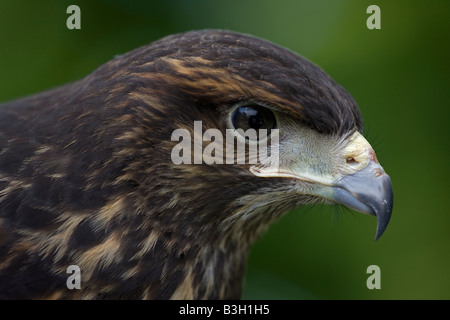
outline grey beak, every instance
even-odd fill
[[[334,188],[333,200],[357,211],[376,216],[377,220],[377,229],[375,239],[377,241],[385,231],[390,220],[393,206],[393,191],[390,177],[385,172],[378,162],[370,161],[366,168],[351,175],[346,176],[334,183]]]

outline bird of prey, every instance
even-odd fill
[[[392,182],[379,163],[371,146],[363,136],[362,116],[354,99],[317,66],[300,56],[267,41],[248,35],[222,30],[201,30],[172,35],[117,57],[103,65],[81,80],[0,106],[0,299],[240,299],[247,256],[252,245],[271,223],[290,210],[308,204],[339,204],[377,217],[376,239],[383,233],[390,219],[393,203]],[[276,166],[246,161],[208,161],[238,155],[219,151],[219,147],[240,142],[245,146],[245,160],[249,160],[250,146],[270,149],[268,158],[277,156]],[[78,268],[79,287],[69,287],[70,266]],[[174,161],[173,154],[188,160],[194,157],[196,149],[203,153],[202,161]],[[250,129],[265,129],[266,135],[252,137],[244,135]],[[179,129],[191,134],[192,140],[173,135]],[[209,131],[223,134],[224,140],[205,135]],[[182,142],[191,143],[192,151],[178,148]],[[230,129],[234,139],[224,139]],[[276,133],[276,149],[270,144]],[[215,152],[205,152],[213,144]]]

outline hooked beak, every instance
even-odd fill
[[[357,211],[376,216],[377,220],[377,228],[375,240],[378,240],[385,230],[389,222],[391,216],[393,205],[393,191],[390,177],[385,172],[379,163],[371,161],[366,168],[355,173],[344,177],[334,183],[332,188],[333,192],[329,196],[330,199]]]

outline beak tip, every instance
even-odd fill
[[[393,192],[391,180],[378,163],[371,162],[366,168],[352,175],[347,176],[339,181],[334,193],[334,197],[339,202],[357,211],[376,216],[377,220],[377,228],[375,238],[376,242],[385,231],[389,223],[391,217],[393,206]]]
[[[389,199],[385,201],[386,206],[385,204],[384,210],[379,210],[381,211],[376,212],[377,222],[377,229],[375,239],[375,241],[377,241],[385,231],[389,223],[391,217],[393,206],[393,200],[392,187],[393,186],[389,185],[390,188]]]
[[[375,241],[377,241],[384,233],[388,225],[390,218],[390,213],[389,216],[385,219],[380,219],[378,218],[377,224],[377,228],[375,237]]]
[[[392,185],[390,177],[386,174],[386,178],[384,181],[384,188],[386,197],[383,201],[384,207],[378,215],[377,211],[377,230],[376,234],[375,241],[379,239],[386,229],[389,223],[391,216],[393,208],[393,194]]]
[[[378,241],[382,234],[384,233],[385,229],[386,228],[380,229],[377,225],[377,229],[375,237],[375,241]]]
[[[386,229],[388,224],[389,220],[388,220],[384,223],[379,220],[378,220],[376,233],[375,237],[375,241],[376,241],[382,236]]]

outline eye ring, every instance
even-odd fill
[[[234,108],[230,114],[230,123],[231,127],[244,137],[247,142],[251,141],[256,142],[264,139],[270,137],[272,129],[277,129],[277,118],[275,112],[269,108],[255,103],[251,103],[240,105]]]

